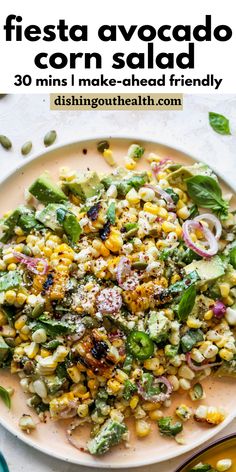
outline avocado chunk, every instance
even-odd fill
[[[7,243],[9,240],[14,234],[14,230],[15,226],[19,225],[20,220],[22,217],[27,215],[31,213],[31,211],[26,207],[22,205],[18,207],[4,220],[2,220],[2,222],[4,226],[3,234],[1,237],[0,241],[3,243]]]
[[[61,204],[50,203],[42,210],[36,212],[36,219],[40,222],[45,226],[51,229],[56,232],[62,232],[62,226],[58,220],[57,213],[57,211],[61,209],[64,210],[64,208]]]
[[[36,199],[45,204],[52,203],[59,203],[68,200],[67,196],[63,192],[58,185],[57,185],[50,179],[49,175],[45,172],[35,180],[31,186],[29,187],[29,191]]]
[[[167,178],[168,182],[173,186],[177,186],[183,189],[184,190],[186,190],[186,185],[185,180],[196,175],[200,175],[213,176],[212,170],[208,167],[208,165],[201,163],[197,163],[191,166],[182,166],[176,170],[170,173]]]
[[[202,282],[212,282],[223,275],[225,272],[224,264],[219,256],[215,256],[208,260],[204,260],[194,261],[190,264],[186,266],[185,267],[184,269],[187,275],[193,271],[196,271]]]
[[[6,343],[3,338],[4,337],[0,336],[0,363],[4,361],[6,358],[9,352],[10,348]]]
[[[169,319],[165,317],[164,313],[152,311],[150,314],[148,321],[148,325],[149,335],[152,340],[158,343],[160,343],[166,340],[170,329],[170,323]]]
[[[102,179],[102,183],[103,183],[106,189],[108,189],[112,184],[116,186],[117,190],[118,196],[119,197],[123,198],[132,188],[135,188],[135,190],[139,190],[144,184],[148,182],[149,178],[147,172],[142,172],[134,174],[131,177],[130,174],[123,174],[121,170],[119,173],[117,172],[106,177]]]
[[[78,197],[83,201],[96,195],[99,194],[100,191],[104,189],[103,185],[100,181],[98,176],[96,172],[90,171],[86,173],[69,182],[64,182],[65,188],[68,188],[71,193]]]
[[[22,278],[18,271],[11,271],[5,274],[0,277],[0,292],[5,291],[19,287],[22,282]]]
[[[87,446],[90,454],[96,455],[100,455],[108,452],[111,447],[117,445],[122,441],[124,433],[128,432],[125,424],[111,419],[109,419],[104,423],[99,432],[94,438],[88,441]]]

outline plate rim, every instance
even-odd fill
[[[91,462],[81,460],[71,459],[62,455],[58,452],[53,452],[44,447],[39,446],[28,436],[22,432],[18,432],[10,425],[5,420],[0,417],[0,424],[15,437],[23,442],[27,445],[51,457],[73,464],[96,468],[112,469],[142,467],[148,465],[161,463],[192,451],[215,436],[231,423],[236,418],[236,410],[235,413],[230,413],[224,421],[213,430],[209,430],[208,434],[198,441],[195,441],[194,448],[190,445],[184,446],[180,446],[179,452],[175,453],[173,458],[173,453],[168,453],[157,462],[155,458],[151,458],[129,464],[123,464],[106,463],[97,461],[91,456]],[[40,160],[45,154],[49,154],[68,147],[72,147],[80,144],[84,142],[94,142],[104,140],[108,140],[127,141],[157,145],[166,148],[172,149],[180,154],[184,154],[195,162],[201,162],[206,163],[202,159],[181,148],[173,146],[165,142],[160,141],[154,138],[146,138],[142,136],[126,135],[115,135],[103,135],[86,137],[72,141],[70,140],[56,144],[44,149],[40,152],[35,152],[31,157],[26,159],[23,163],[19,163],[2,177],[0,177],[0,186],[5,183],[21,170],[25,169],[35,161]],[[225,177],[210,164],[210,166],[223,183],[227,185],[230,190],[236,194],[236,185]],[[176,472],[178,472],[182,469],[177,469]]]

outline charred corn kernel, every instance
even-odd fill
[[[155,409],[155,410],[149,412],[148,414],[151,420],[156,421],[162,417],[163,415],[163,414],[159,409]]]
[[[219,284],[219,286],[220,292],[223,298],[224,298],[228,297],[230,289],[230,287],[229,283],[223,283]]]
[[[98,384],[99,384],[97,379],[90,379],[88,382],[88,388],[92,391],[96,390],[98,388]]]
[[[57,362],[63,362],[67,356],[69,352],[69,348],[67,348],[64,346],[58,346],[56,350],[54,352],[52,356],[53,360]]]
[[[27,296],[23,293],[18,293],[16,297],[16,303],[21,306],[22,305],[24,304],[27,298]]]
[[[138,437],[142,438],[147,436],[150,432],[151,428],[150,424],[146,421],[142,419],[140,419],[136,421],[135,426],[136,433]]]
[[[32,335],[32,341],[33,341],[39,344],[42,343],[46,342],[47,338],[47,335],[45,329],[41,328],[38,328]]]
[[[179,280],[180,280],[181,276],[180,278],[179,274],[174,274],[171,278],[171,284],[173,284]]]
[[[139,402],[139,396],[137,395],[133,395],[131,399],[130,400],[129,405],[132,410],[134,410],[137,406]]]
[[[154,190],[145,187],[141,187],[138,192],[140,199],[146,202],[150,202],[154,200],[155,196],[155,194]]]
[[[136,161],[132,158],[128,156],[125,156],[124,160],[125,162],[125,168],[128,170],[133,170],[135,169],[137,165]]]
[[[131,205],[135,205],[139,203],[140,202],[140,198],[138,193],[137,192],[133,187],[126,195],[126,199]]]
[[[27,320],[27,316],[25,315],[21,315],[16,321],[14,325],[16,330],[18,330],[18,331],[22,329],[25,325]]]
[[[112,228],[111,232],[108,238],[105,242],[105,247],[111,251],[112,252],[117,252],[121,249],[123,242],[120,232],[120,231],[115,228]]]
[[[49,351],[46,349],[42,348],[40,351],[40,356],[43,358],[49,357],[51,355],[51,351]]]
[[[5,294],[5,301],[10,304],[14,304],[14,303],[16,299],[16,292],[13,290],[7,290]]]
[[[177,209],[177,213],[178,217],[184,220],[188,218],[189,218],[190,214],[190,212],[187,206],[184,206],[178,210]]]
[[[219,353],[220,357],[224,360],[226,361],[230,361],[232,360],[234,356],[233,352],[232,352],[225,348],[224,348],[219,351]]]
[[[12,263],[8,265],[7,268],[8,271],[12,271],[16,270],[17,266],[15,263]]]
[[[176,228],[174,224],[166,221],[164,221],[161,226],[162,230],[166,233],[169,233],[175,230]]]
[[[107,387],[109,392],[110,390],[111,394],[115,394],[120,391],[121,387],[120,381],[119,383],[117,380],[113,379],[109,379],[107,383]]]
[[[144,402],[142,405],[143,410],[147,412],[152,411],[154,411],[158,406],[159,405],[160,407],[160,404],[152,402]]]
[[[220,408],[203,405],[200,405],[196,410],[194,416],[194,418],[198,421],[202,422],[206,422],[213,425],[217,425],[221,423],[225,418],[225,412]]]
[[[194,372],[186,365],[182,365],[179,369],[178,372],[178,376],[184,378],[182,379],[192,380],[195,376]]]
[[[27,346],[25,346],[24,351],[28,358],[33,359],[37,354],[39,350],[39,347],[37,343],[35,342],[31,342],[31,344]]]
[[[18,424],[20,428],[22,431],[26,431],[28,434],[33,430],[37,427],[36,426],[31,416],[29,415],[24,414],[20,419]]]
[[[232,460],[228,458],[224,458],[226,459],[222,459],[216,462],[216,468],[217,472],[224,472],[229,470],[232,466]]]
[[[128,379],[128,375],[123,371],[119,369],[117,369],[116,376],[116,378],[119,382],[124,383],[126,379],[127,380]]]
[[[184,390],[189,390],[191,388],[191,384],[189,380],[187,379],[182,378],[179,380],[179,384],[180,388],[182,388]]]
[[[154,371],[158,369],[160,364],[158,359],[156,358],[151,358],[153,359],[148,359],[144,361],[144,368],[148,370],[152,370]]]
[[[188,316],[187,321],[187,326],[190,328],[196,329],[201,327],[202,325],[202,324],[201,320],[198,319],[191,316]]]
[[[89,411],[89,408],[87,404],[83,403],[84,404],[79,405],[77,409],[77,413],[79,417],[84,418],[88,415]]]
[[[112,151],[109,149],[105,149],[103,153],[103,156],[106,162],[111,166],[115,166],[116,164],[115,160],[114,159]]]
[[[213,310],[208,310],[204,315],[204,319],[207,321],[211,320],[213,316]]]
[[[78,366],[72,366],[67,369],[67,371],[72,381],[77,384],[78,383],[80,382],[81,376],[81,375],[78,368],[76,367]]]
[[[2,271],[6,270],[6,265],[4,261],[2,260],[0,260],[0,271]]]
[[[163,366],[161,365],[159,368],[154,371],[154,375],[157,376],[159,376],[163,374],[165,370]]]

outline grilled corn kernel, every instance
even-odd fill
[[[219,287],[222,297],[224,298],[228,297],[230,289],[230,287],[229,283],[221,283],[220,285],[219,283]]]
[[[181,378],[179,381],[180,388],[182,388],[184,390],[189,390],[191,388],[191,384],[189,380],[187,379]]]
[[[82,403],[84,404],[79,405],[77,409],[77,413],[79,417],[84,418],[87,416],[89,412],[89,408],[87,404],[86,403]]]
[[[179,279],[180,281],[181,276],[180,278],[179,274],[174,274],[171,278],[171,284],[173,284],[177,282]]]
[[[137,406],[139,402],[139,396],[137,395],[133,395],[131,399],[130,400],[129,405],[132,410],[134,410]]]
[[[25,326],[27,320],[27,316],[25,315],[21,315],[16,321],[14,327],[15,325],[15,329],[19,331],[20,330]]]
[[[67,348],[63,346],[58,346],[56,350],[54,352],[52,356],[53,360],[57,362],[63,362],[67,356],[69,352],[69,348]]]
[[[8,325],[5,325],[1,327],[1,331],[0,332],[1,336],[6,337],[15,337],[16,333],[15,329]]]
[[[0,271],[5,271],[6,269],[6,265],[4,261],[2,260],[0,260]]]
[[[120,391],[121,387],[120,381],[119,383],[117,380],[113,379],[109,379],[107,383],[107,386],[108,390],[111,394],[115,394]]]
[[[16,299],[16,292],[13,290],[7,290],[5,294],[5,298],[6,302],[10,304],[14,304],[14,303]]]
[[[32,417],[29,415],[24,414],[20,419],[18,425],[19,423],[19,426],[22,431],[27,431],[25,432],[30,433],[30,431],[35,429],[36,427],[35,423],[33,421]]]
[[[133,170],[135,169],[137,164],[135,160],[132,158],[128,156],[125,156],[124,160],[125,162],[125,166],[127,170]]]
[[[154,371],[158,369],[160,364],[158,359],[156,358],[151,358],[153,359],[148,359],[144,361],[144,368],[148,370],[152,370]]]
[[[213,310],[208,310],[204,315],[204,319],[207,321],[212,319],[213,315]]]
[[[150,419],[154,420],[152,421],[157,421],[159,419],[163,416],[163,414],[160,410],[156,409],[154,410],[149,412],[149,415]]]
[[[72,366],[67,369],[67,371],[72,381],[77,384],[78,383],[80,382],[81,378],[81,374],[78,368],[76,367],[78,366]]]
[[[222,359],[226,361],[228,361],[232,360],[234,356],[233,352],[232,352],[225,348],[221,349],[220,348],[219,354]]]
[[[3,257],[3,261],[8,265],[12,263],[16,263],[17,261],[17,260],[12,253],[8,253],[10,254],[5,254]]]
[[[45,329],[41,328],[39,329],[37,329],[32,335],[32,341],[33,341],[39,344],[42,343],[46,342],[47,338],[47,335]]]
[[[222,459],[218,461],[217,460],[216,467],[217,472],[224,472],[230,469],[232,465],[232,460],[227,458],[223,459]]]
[[[190,217],[190,212],[188,208],[186,207],[188,206],[184,206],[178,210],[177,209],[177,213],[178,217],[184,220],[185,220]]]
[[[137,436],[141,438],[145,437],[149,434],[151,429],[150,424],[146,421],[142,419],[138,419],[135,424],[135,428]]]
[[[168,379],[172,385],[173,389],[173,391],[177,391],[178,390],[180,385],[179,384],[179,380],[176,375],[170,375],[168,378]]]
[[[159,405],[160,407],[160,404],[152,402],[144,402],[142,405],[143,410],[148,412],[151,411],[155,410]]]
[[[109,149],[105,149],[103,153],[103,156],[106,162],[111,166],[115,166],[116,164],[115,160],[114,159],[112,151]]]
[[[51,351],[50,351],[46,349],[42,348],[40,351],[40,356],[43,358],[49,357],[51,355]]]
[[[141,187],[138,192],[140,199],[146,202],[150,202],[154,200],[155,196],[155,191],[149,188]]]
[[[184,379],[192,380],[195,376],[194,372],[186,365],[182,365],[179,369],[178,371],[178,375]]]
[[[7,323],[7,319],[6,315],[2,312],[0,310],[0,327],[1,327]]]
[[[33,384],[34,390],[37,395],[43,399],[47,398],[47,389],[45,384],[42,379],[38,379],[33,382]]]
[[[27,298],[27,296],[23,293],[18,293],[16,297],[16,303],[21,306],[22,305],[24,304]]]
[[[17,266],[15,263],[12,263],[8,265],[7,268],[8,271],[12,271],[16,270]]]
[[[191,316],[188,316],[187,322],[187,326],[190,328],[194,328],[195,329],[200,328],[202,324],[201,320],[198,319]]]
[[[140,199],[139,195],[135,189],[133,187],[126,195],[126,200],[132,205],[137,205],[135,204],[139,203]]]
[[[166,233],[171,233],[169,232],[175,231],[176,228],[174,224],[166,221],[164,221],[161,226],[163,231]]]
[[[128,379],[128,375],[123,371],[119,369],[118,368],[116,374],[116,378],[119,382],[123,383],[123,382]]]
[[[39,347],[37,343],[33,342],[31,342],[31,344],[27,346],[25,346],[24,350],[26,355],[28,355],[26,356],[30,358],[28,359],[33,359],[37,354],[39,350]]]

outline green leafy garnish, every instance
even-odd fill
[[[11,398],[8,392],[4,387],[0,386],[0,397],[4,403],[7,407],[8,408],[10,409],[11,407]]]
[[[196,296],[196,287],[192,284],[184,293],[181,298],[178,309],[178,314],[179,320],[184,321],[185,321],[192,310],[195,302]]]
[[[224,218],[228,216],[229,203],[222,198],[222,192],[220,187],[217,181],[213,178],[209,176],[197,175],[196,176],[186,179],[187,189],[189,195],[195,204],[203,208],[209,208],[220,217]]]
[[[167,193],[170,195],[174,203],[177,204],[179,200],[179,195],[171,188],[166,188],[165,191]]]
[[[64,230],[66,234],[74,245],[77,243],[80,237],[82,230],[82,229],[75,215],[71,212],[63,208],[59,208],[58,210],[57,208],[57,219],[60,224],[62,224]]]
[[[113,201],[109,206],[107,212],[107,218],[113,226],[115,223],[115,204]]]
[[[212,112],[209,112],[209,123],[213,130],[219,134],[224,135],[231,135],[230,127],[229,124],[229,120],[224,116],[223,115]]]

